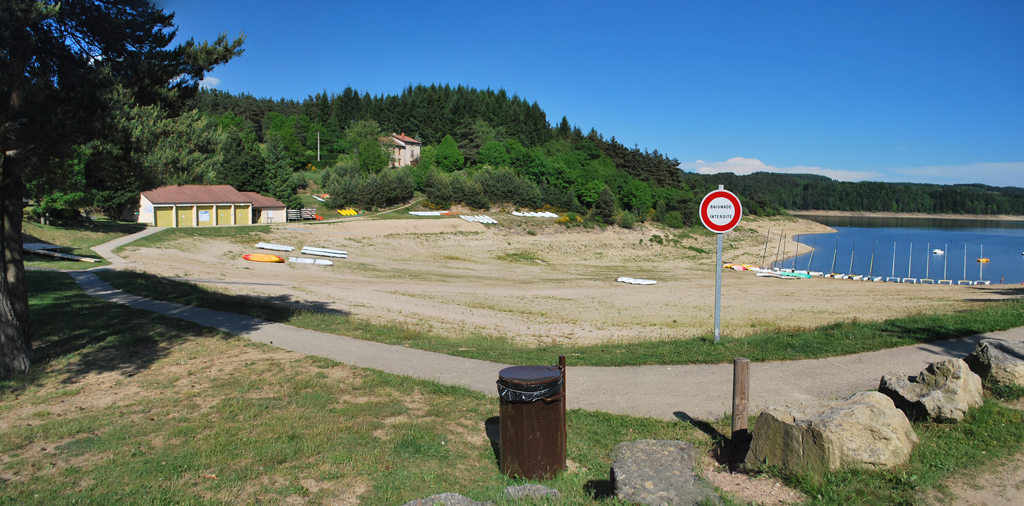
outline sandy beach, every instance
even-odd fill
[[[269,264],[244,261],[240,256],[257,251],[251,243],[189,239],[168,244],[166,248],[129,249],[121,254],[147,272],[190,280],[226,292],[264,296],[274,300],[340,310],[373,322],[398,322],[439,333],[505,335],[523,343],[613,343],[655,339],[683,339],[709,333],[713,328],[715,236],[701,231],[688,234],[645,225],[630,230],[613,227],[602,229],[566,228],[550,219],[514,217],[506,213],[490,212],[498,225],[471,223],[458,218],[426,219],[364,219],[324,224],[287,223],[261,235],[260,240],[297,247],[310,246],[348,250],[349,258],[328,267],[300,264]],[[1010,286],[940,286],[858,282],[827,279],[787,280],[755,277],[751,272],[723,271],[722,333],[739,336],[770,328],[804,328],[853,319],[876,320],[922,312],[959,310],[1020,293]],[[765,249],[765,234],[771,228],[770,256],[778,246],[778,236],[832,231],[819,223],[792,217],[765,218],[746,217],[738,228],[724,236],[724,261],[755,264]],[[615,282],[621,276],[657,280],[654,286],[637,286]],[[795,251],[795,242],[786,242],[787,257]]]

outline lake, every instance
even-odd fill
[[[883,276],[939,279],[960,280],[989,280],[996,284],[1000,282],[1016,284],[1024,282],[1024,221],[1011,221],[933,218],[837,216],[804,215],[799,213],[790,213],[794,216],[815,221],[837,229],[838,233],[800,235],[793,238],[802,245],[799,257],[776,262],[772,266],[817,271]],[[991,260],[983,264],[976,260],[983,257]],[[945,254],[932,254],[935,249],[943,250]],[[769,256],[775,251],[769,243]],[[773,233],[774,243],[779,237]]]

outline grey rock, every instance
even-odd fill
[[[900,409],[912,420],[928,420],[945,422],[962,420],[969,408],[983,405],[983,394],[981,378],[970,370],[966,362],[960,359],[949,359],[930,365],[915,377],[909,377],[902,372],[885,374],[882,378],[878,390],[892,399],[896,407]]]
[[[619,499],[631,502],[650,505],[676,505],[721,504],[720,500],[712,486],[695,475],[693,469],[697,450],[689,443],[678,441],[654,440],[641,440],[618,444],[612,451],[611,479],[616,494]]]
[[[906,415],[896,407],[890,398],[878,392],[861,392],[839,401],[808,401],[784,408],[768,408],[758,416],[754,426],[751,446],[745,460],[747,466],[775,465],[790,471],[809,471],[817,474],[842,467],[886,468],[907,462],[913,447],[919,440]]]
[[[459,494],[446,492],[444,493],[432,495],[424,499],[410,501],[403,506],[429,506],[433,505],[454,506],[489,506],[493,504],[493,501],[483,502],[478,502]]]
[[[526,484],[519,486],[508,486],[505,490],[505,494],[509,499],[514,499],[552,497],[557,498],[561,496],[560,491],[538,484]]]
[[[978,344],[975,349],[965,360],[969,367],[985,381],[1007,386],[1012,385],[1024,386],[1024,342],[1012,341],[1005,341],[997,339],[982,339]]]

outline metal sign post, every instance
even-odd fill
[[[742,209],[738,196],[724,189],[724,185],[719,185],[718,190],[712,191],[703,198],[699,208],[700,218],[705,227],[717,234],[716,261],[716,280],[715,303],[714,338],[716,343],[720,341],[721,283],[723,239],[722,234],[731,230],[738,224],[742,216]]]

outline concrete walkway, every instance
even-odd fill
[[[348,364],[463,387],[497,396],[495,384],[499,371],[507,365],[361,340],[274,323],[242,315],[154,300],[125,293],[104,282],[90,271],[68,272],[89,296],[182,319],[296,352],[330,358]],[[568,407],[666,419],[689,417],[700,419],[716,418],[731,411],[732,364],[616,367],[573,367],[570,355],[567,370]],[[915,374],[937,360],[965,357],[982,337],[1024,342],[1024,327],[954,340],[832,358],[751,364],[751,412],[755,413],[771,405],[779,405],[804,400],[842,397],[857,391],[876,388],[882,375],[893,370]]]
[[[119,238],[90,248],[112,264],[108,267],[118,268],[132,263],[113,253],[113,249],[129,243],[146,236],[154,234],[166,228],[167,227],[149,227],[142,231]]]

